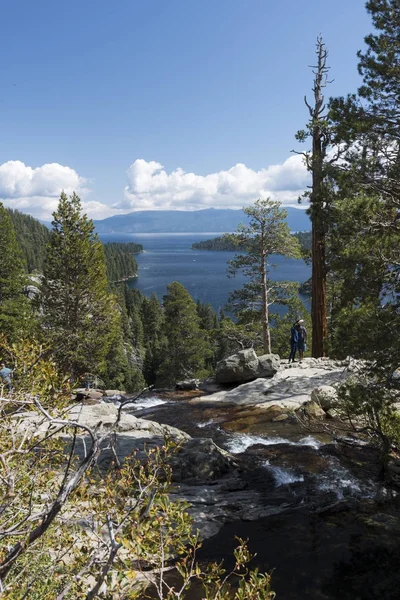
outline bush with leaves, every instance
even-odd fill
[[[153,585],[160,599],[182,599],[195,578],[204,586],[206,598],[226,599],[273,598],[269,576],[246,570],[250,555],[241,541],[236,552],[236,566],[231,574],[226,574],[221,565],[211,565],[203,570],[194,559],[200,543],[184,502],[172,502],[169,497],[171,482],[170,456],[178,446],[167,439],[162,446],[129,457],[121,464],[115,451],[116,435],[123,408],[122,404],[114,423],[106,428],[86,426],[70,415],[71,391],[67,380],[58,377],[55,366],[42,347],[32,342],[22,342],[9,348],[4,341],[2,350],[11,354],[20,374],[16,390],[10,398],[0,398],[0,591],[4,600],[67,600],[103,598],[109,600],[143,598],[144,588],[149,584]],[[179,590],[169,585],[165,577],[165,570],[175,567],[182,578]],[[111,451],[115,459],[107,471],[101,470],[98,459],[105,450]],[[232,580],[236,580],[236,587],[231,588]]]

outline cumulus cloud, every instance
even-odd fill
[[[211,207],[222,208],[239,208],[253,202],[259,197],[269,197],[274,200],[278,200],[285,205],[296,205],[298,197],[309,184],[309,175],[300,155],[293,155],[281,164],[275,165],[256,171],[239,162],[230,169],[206,175],[198,175],[186,172],[180,168],[168,173],[159,162],[137,159],[127,170],[128,185],[124,188],[124,200],[113,207],[120,210],[152,210],[171,209],[192,210]]]
[[[20,161],[8,161],[0,166],[0,200],[7,206],[31,214],[36,217],[45,220],[50,220],[52,212],[56,210],[60,194],[63,189],[68,195],[74,191],[81,195],[83,210],[95,218],[103,218],[115,214],[115,210],[104,204],[94,201],[86,201],[85,196],[88,191],[86,180],[82,177],[72,168],[55,163],[48,164],[35,168],[26,165]]]
[[[210,207],[221,208],[240,208],[251,203],[259,197],[269,197],[287,206],[297,204],[297,199],[309,183],[309,177],[300,155],[293,155],[281,164],[273,165],[257,171],[239,163],[229,169],[204,175],[187,172],[180,168],[168,173],[160,163],[139,158],[126,170],[128,183],[124,189],[123,200],[112,206],[88,198],[89,192],[87,180],[70,167],[52,163],[33,168],[20,161],[8,161],[0,166],[0,199],[5,205],[33,215],[39,219],[50,220],[52,213],[56,210],[60,194],[63,189],[68,195],[75,191],[81,196],[83,210],[90,218],[99,219],[136,210],[155,210],[170,209],[193,210]]]

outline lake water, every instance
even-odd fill
[[[230,292],[241,287],[247,281],[242,275],[238,275],[234,278],[227,278],[227,261],[235,256],[235,252],[207,251],[192,250],[191,247],[194,242],[210,239],[222,235],[216,233],[158,234],[100,234],[102,242],[128,242],[132,241],[143,245],[144,252],[136,256],[138,264],[138,278],[129,282],[130,287],[137,288],[146,296],[151,296],[154,292],[160,300],[166,293],[168,284],[175,281],[181,283],[189,292],[195,300],[199,299],[202,303],[209,303],[216,311],[225,307]],[[302,283],[311,277],[311,267],[307,266],[303,260],[288,259],[281,256],[276,256],[273,261],[277,265],[272,278],[278,281],[287,280]],[[308,305],[307,297],[302,297],[303,301]]]

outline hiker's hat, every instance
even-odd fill
[[[300,324],[304,323],[304,320],[303,319],[299,319],[298,322]]]

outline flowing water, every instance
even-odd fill
[[[153,396],[142,398],[129,409],[136,415],[175,426],[187,432],[193,437],[210,437],[222,448],[233,453],[244,466],[242,475],[248,489],[269,506],[276,507],[271,516],[248,521],[238,520],[224,524],[218,533],[205,541],[198,554],[199,561],[222,560],[230,567],[237,536],[249,540],[249,549],[257,555],[252,564],[262,571],[273,571],[273,587],[279,600],[386,600],[400,598],[400,573],[398,566],[400,555],[400,520],[397,500],[379,506],[375,499],[379,486],[379,466],[377,452],[367,444],[357,443],[337,444],[325,433],[307,433],[293,420],[267,424],[261,432],[225,430],[224,424],[228,422],[230,407],[211,406],[200,398],[187,400],[182,393],[174,400]],[[201,588],[193,586],[188,597],[192,600],[202,600]]]

